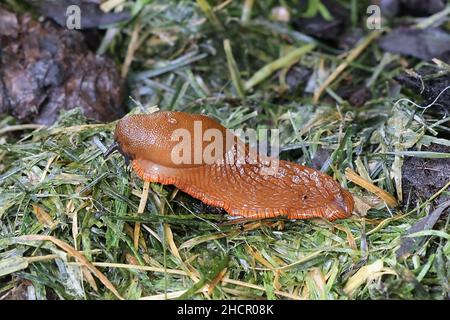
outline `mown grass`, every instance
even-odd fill
[[[288,68],[308,69],[318,80],[312,84],[313,92],[344,59],[325,45],[281,23],[269,20],[272,2],[254,3],[250,20],[241,21],[242,3],[229,2],[210,11],[199,1],[206,13],[194,2],[125,2],[135,15],[132,22],[108,30],[100,50],[114,55],[121,67],[129,55],[132,63],[122,71],[127,75],[132,112],[149,112],[150,107],[208,114],[229,128],[280,128],[281,158],[309,165],[320,151],[326,150],[321,169],[334,177],[357,197],[357,211],[352,218],[331,223],[323,220],[299,221],[272,219],[261,221],[231,220],[219,210],[208,207],[171,187],[152,184],[144,213],[137,214],[144,185],[117,154],[105,160],[102,155],[106,147],[112,143],[114,124],[98,124],[88,121],[76,110],[65,114],[50,128],[14,127],[14,119],[3,117],[0,126],[0,294],[4,299],[28,288],[28,294],[39,299],[138,299],[143,298],[250,299],[443,299],[449,296],[450,256],[449,214],[443,214],[432,230],[416,234],[414,245],[403,260],[396,253],[412,226],[435,210],[437,205],[429,199],[411,203],[404,199],[398,208],[388,208],[382,200],[346,179],[345,168],[352,168],[361,176],[400,200],[402,151],[432,143],[448,145],[448,118],[443,118],[408,103],[395,103],[404,96],[397,91],[390,79],[404,69],[405,58],[381,52],[375,43],[369,44],[325,90],[318,105],[312,105],[312,94],[304,91],[305,84],[289,90],[285,79]],[[352,107],[335,93],[341,82],[364,83],[367,79],[373,98],[359,108]],[[263,69],[260,82],[248,85],[260,69],[281,58],[279,71]],[[135,249],[133,230],[136,222],[142,223],[139,246]],[[292,61],[286,58],[290,50],[311,46]],[[363,24],[365,7],[360,5],[357,23]],[[416,151],[413,156],[444,156]],[[82,253],[88,260],[73,256],[76,251]],[[449,194],[445,187],[436,196]],[[409,60],[409,68],[417,65],[414,60]],[[223,50],[226,38],[230,48]]]

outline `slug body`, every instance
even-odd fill
[[[321,217],[331,220],[349,217],[352,213],[354,204],[352,196],[329,176],[317,170],[290,162],[261,156],[222,125],[208,117],[180,112],[159,112],[151,114],[133,115],[125,117],[118,122],[115,132],[115,139],[121,153],[132,161],[132,167],[139,177],[146,181],[174,185],[181,190],[209,205],[223,208],[231,215],[257,219],[281,216],[285,216],[291,219],[303,219]],[[211,144],[218,141],[221,136],[227,143],[215,144],[216,148],[212,151]],[[276,160],[275,170],[270,171],[271,165]]]

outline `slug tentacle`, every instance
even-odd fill
[[[192,134],[196,129],[193,125],[196,121],[202,123],[204,130],[212,128],[229,137],[229,131],[213,120],[204,116],[175,112],[161,112],[153,114],[129,116],[119,121],[116,131],[116,138],[120,150],[131,157],[133,169],[142,180],[172,185],[209,205],[221,207],[231,215],[257,219],[284,216],[291,219],[304,219],[322,217],[331,220],[349,217],[352,213],[354,204],[352,196],[328,175],[308,167],[277,159],[277,170],[268,175],[264,170],[275,159],[248,156],[249,147],[237,138],[232,145],[224,146],[221,152],[214,155],[214,163],[196,162],[174,165],[172,152],[176,146],[172,139],[172,133],[178,129],[185,129]],[[228,162],[230,158],[246,160],[242,162]]]
[[[118,150],[118,144],[119,143],[115,142],[110,146],[109,146],[103,155],[104,159],[108,158],[112,153]]]

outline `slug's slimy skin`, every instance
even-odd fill
[[[290,162],[279,160],[274,174],[265,174],[262,169],[267,168],[272,159],[248,154],[252,149],[217,122],[205,116],[178,112],[159,112],[151,114],[133,115],[125,117],[118,122],[115,132],[115,139],[122,154],[131,159],[133,168],[139,177],[146,181],[174,185],[181,190],[209,205],[223,208],[231,215],[257,219],[281,216],[285,216],[291,219],[303,219],[321,217],[332,220],[351,216],[354,204],[353,197],[328,175],[316,170]],[[181,163],[174,161],[174,152],[181,141],[172,138],[177,129],[190,133],[192,137],[205,134],[208,129],[216,129],[211,131],[229,139],[233,143],[226,143],[211,154],[214,161],[197,157],[193,154],[183,154],[188,161]],[[205,149],[213,140],[210,136],[208,141],[189,140],[192,150],[200,148]],[[239,159],[245,161],[229,161]]]

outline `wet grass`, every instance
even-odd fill
[[[373,41],[356,45],[362,51],[349,58],[280,22],[270,20],[271,3],[231,2],[208,6],[206,1],[169,3],[124,1],[136,16],[132,22],[108,29],[99,51],[114,54],[128,80],[129,96],[128,103],[133,112],[149,112],[151,107],[207,114],[229,128],[280,128],[281,158],[312,166],[322,153],[319,168],[331,175],[355,195],[357,207],[352,218],[331,223],[323,220],[299,221],[272,219],[262,221],[232,220],[216,209],[208,207],[171,187],[151,184],[144,212],[138,215],[144,183],[126,166],[119,154],[104,160],[102,153],[112,142],[113,124],[97,124],[88,121],[76,110],[65,114],[50,128],[16,126],[12,118],[2,117],[0,128],[0,299],[26,295],[40,299],[138,299],[143,298],[244,299],[443,299],[449,297],[450,259],[449,215],[444,203],[439,207],[433,200],[449,194],[448,184],[429,199],[411,202],[402,192],[402,166],[404,158],[412,156],[437,157],[449,156],[407,151],[431,143],[450,145],[448,124],[450,120],[406,101],[396,103],[400,98],[418,99],[407,92],[401,93],[391,80],[394,75],[423,63],[382,52]],[[346,83],[367,85],[373,96],[358,109],[340,98],[336,91]],[[394,197],[401,204],[395,208],[387,206],[386,199],[373,193],[370,184]],[[438,218],[430,228],[409,229],[433,214]],[[360,186],[348,180],[348,167],[366,181]],[[363,25],[365,6],[351,16],[353,23]],[[288,79],[293,71],[305,75],[294,86]],[[406,240],[414,239],[401,257],[396,253]],[[134,242],[135,223],[141,224],[138,247]],[[332,74],[342,64],[347,65],[338,73]],[[292,18],[299,14],[292,5]],[[354,11],[357,1],[348,1]],[[440,72],[442,67],[426,63]]]

